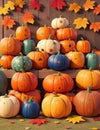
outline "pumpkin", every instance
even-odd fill
[[[70,65],[69,68],[73,68],[74,69],[79,68],[83,68],[85,63],[85,57],[83,53],[81,52],[75,51],[71,51],[65,54],[65,56],[67,56],[70,61]]]
[[[15,56],[7,55],[2,55],[0,59],[0,66],[5,69],[11,69],[12,68],[11,63],[14,57]]]
[[[15,90],[9,90],[8,94],[11,95],[12,95],[19,99],[20,102],[22,103],[29,100],[30,98],[34,97],[33,100],[39,103],[40,103],[41,99],[40,91],[36,89],[31,91],[26,92],[22,93],[24,92],[20,92]]]
[[[76,47],[75,42],[76,41],[69,39],[65,40],[60,41],[60,44],[61,48],[60,46],[61,53],[67,53],[71,51],[75,50]]]
[[[93,48],[94,54],[95,52],[98,56],[99,58],[99,69],[100,67],[100,50],[94,49]]]
[[[78,88],[85,89],[87,89],[88,86],[92,86],[91,90],[92,89],[95,90],[99,90],[100,88],[100,71],[98,70],[84,69],[80,70],[76,75],[76,77],[75,81],[76,79],[76,84]]]
[[[44,90],[48,92],[50,92],[63,93],[68,92],[72,90],[74,86],[74,82],[72,78],[69,74],[63,73],[58,73],[60,72],[56,73],[55,73],[47,75],[43,80],[43,81],[42,85]]]
[[[49,53],[48,55],[48,53],[44,51],[40,51],[37,49],[36,51],[32,51],[27,54],[27,58],[28,56],[32,61],[32,68],[37,69],[47,68],[48,64]]]
[[[54,93],[51,94],[47,96],[42,100],[41,107],[43,113],[46,117],[59,118],[63,118],[68,116],[68,114],[69,116],[72,110],[72,106],[71,102],[68,97],[62,94],[52,94]]]
[[[91,50],[91,45],[89,41],[88,40],[84,40],[82,37],[81,39],[77,41],[76,45],[76,49],[79,51],[83,52],[85,54],[89,53]]]
[[[94,69],[98,69],[99,67],[99,56],[95,53],[93,51],[87,54],[86,55],[86,67],[89,68]]]
[[[39,104],[35,101],[31,100],[33,99],[28,99],[30,100],[24,102],[23,104],[22,102],[21,109],[21,113],[24,118],[35,118],[39,116],[40,112],[40,108]]]
[[[39,27],[36,31],[36,36],[37,40],[48,39],[50,34],[52,35],[51,38],[54,39],[56,31],[56,30],[51,27],[43,26],[41,27]]]
[[[84,116],[91,117],[100,115],[100,108],[99,110],[100,106],[100,92],[93,90],[95,91],[91,91],[90,88],[87,88],[87,90],[82,90],[75,95],[73,103],[74,103],[75,109],[78,114]]]
[[[52,54],[48,59],[48,66],[50,69],[59,70],[59,71],[68,69],[70,65],[70,61],[67,57],[67,56],[64,55],[59,53],[58,51],[58,54]]]
[[[38,47],[39,51],[45,51],[50,54],[54,54],[58,52],[59,50],[60,52],[60,43],[56,40],[54,40],[50,38],[52,36],[50,35],[51,36],[47,39],[40,40],[37,44],[37,49]]]
[[[68,19],[61,16],[58,18],[54,18],[51,22],[51,27],[55,29],[62,28],[64,28],[68,26],[69,24],[69,23]]]
[[[36,88],[38,84],[38,80],[36,75],[34,73],[30,72],[18,72],[14,73],[14,74],[11,79],[11,87],[15,90],[21,92],[26,92],[31,91],[36,89],[34,88]]]
[[[1,39],[0,44],[0,53],[3,55],[10,55],[14,56],[19,54],[19,52],[21,52],[22,47],[22,43],[14,37],[12,36],[8,37],[5,37]]]
[[[35,50],[35,41],[29,38],[24,40],[23,39],[22,46],[22,52],[25,56],[26,55],[30,52]]]
[[[65,40],[70,38],[72,40],[76,40],[77,38],[77,31],[73,28],[59,28],[61,29],[57,29],[56,34],[57,39],[60,40]]]
[[[26,40],[24,39],[30,38],[31,32],[30,33],[30,28],[26,25],[20,25],[22,26],[18,26],[15,32],[16,38],[21,41]]]
[[[10,95],[2,95],[4,96],[0,96],[0,117],[5,118],[10,118],[15,116],[19,113],[20,107],[20,103],[18,99],[14,96]]]
[[[8,88],[8,80],[5,74],[1,68],[0,70],[0,95],[2,95],[6,93]]]
[[[26,56],[23,56],[21,53],[19,56],[15,56],[12,61],[11,63],[12,69],[19,72],[19,71],[23,72],[21,71],[30,71],[32,68],[32,62],[30,58]]]

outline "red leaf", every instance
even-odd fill
[[[39,126],[48,122],[46,119],[42,118],[35,118],[37,119],[33,119],[28,123],[33,124],[37,124]]]
[[[31,8],[35,9],[40,10],[41,6],[42,6],[39,2],[38,0],[31,0],[30,3],[29,3]]]
[[[93,120],[96,121],[100,121],[100,117],[94,117]]]
[[[100,4],[96,7],[95,7],[93,12],[97,15],[100,14]]]
[[[66,6],[66,2],[65,4],[64,0],[51,0],[50,5],[52,8],[57,8],[58,10],[62,10],[64,5],[65,6]]]

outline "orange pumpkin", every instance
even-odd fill
[[[47,52],[43,51],[41,51],[41,52],[37,50],[38,51],[32,51],[27,54],[27,58],[28,57],[32,60],[33,66],[34,69],[38,69],[47,68],[48,64],[48,62],[49,54]]]
[[[17,39],[15,37],[9,36],[11,37],[5,37],[1,39],[0,44],[0,53],[4,55],[18,55],[21,51],[22,47],[22,43]]]
[[[33,100],[38,102],[39,104],[41,100],[41,98],[40,91],[36,89],[34,90],[23,93],[20,92],[15,90],[10,90],[8,94],[11,95],[13,95],[19,99],[20,102],[21,100],[21,104],[22,103],[29,100],[31,98],[32,99],[33,97]]]
[[[50,94],[50,95],[45,97],[42,101],[41,106],[43,114],[48,117],[59,118],[67,117],[71,112],[72,110],[72,106],[71,102],[68,97],[62,94],[52,94],[54,93]]]
[[[69,75],[65,73],[59,73],[55,74],[56,73],[52,74],[51,74],[47,76],[43,79],[43,86],[44,90],[48,92],[52,92],[63,93],[68,92],[72,90],[74,86],[74,82],[70,75]]]
[[[26,39],[30,38],[31,33],[30,32],[30,28],[26,25],[22,25],[18,27],[17,26],[16,33],[16,38],[21,41],[25,40]]]
[[[14,73],[14,74],[11,79],[11,87],[15,90],[21,92],[26,92],[30,91],[35,90],[38,84],[38,80],[36,75],[34,73],[30,72],[18,72]]]
[[[76,48],[77,50],[82,52],[85,53],[85,54],[90,52],[91,50],[91,45],[89,41],[88,40],[84,40],[82,37],[81,40],[77,41],[76,46]]]
[[[100,88],[100,71],[98,70],[84,69],[80,70],[76,75],[76,80],[75,78],[77,87],[81,88],[82,89],[87,89],[88,86],[92,86],[91,90],[92,89],[95,90],[99,90]]]
[[[77,38],[77,31],[73,28],[59,28],[61,29],[57,29],[56,34],[57,39],[60,40],[65,40],[70,38],[72,40],[76,40]]]
[[[60,41],[60,47],[61,45],[60,49],[62,53],[65,53],[75,50],[75,41],[73,40],[67,39],[69,40],[66,40]]]
[[[100,67],[100,50],[94,49],[93,48],[93,52],[97,54],[99,57],[99,69]]]
[[[54,38],[55,37],[55,33],[56,33],[55,29],[52,28],[52,27],[42,26],[44,27],[39,27],[36,32],[36,36],[37,40],[48,39],[51,33],[52,37],[50,38]]]
[[[12,60],[14,57],[15,56],[7,55],[2,55],[0,59],[0,66],[2,66],[2,68],[7,69],[11,69],[12,68],[11,64]]]
[[[85,57],[83,53],[81,52],[75,51],[71,51],[65,54],[68,58],[70,61],[70,68],[76,69],[77,68],[83,68],[85,63]]]

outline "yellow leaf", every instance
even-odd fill
[[[83,5],[85,11],[89,10],[90,9],[94,9],[95,3],[95,1],[93,0],[86,0],[86,1]]]
[[[0,16],[2,13],[3,8],[1,6],[0,8]]]
[[[24,0],[15,0],[15,6],[19,6],[20,8],[24,8],[23,7],[25,4]]]
[[[79,17],[80,18],[76,18],[73,23],[74,24],[76,24],[76,27],[74,28],[79,29],[83,27],[85,30],[87,26],[88,23],[89,25],[88,19],[87,18],[83,18]]]
[[[8,1],[5,5],[4,7],[10,9],[10,10],[14,10],[15,9],[14,4],[15,6],[14,2],[10,1]]]
[[[2,9],[2,14],[4,15],[9,14],[9,9],[5,7]]]
[[[70,11],[74,11],[76,14],[81,8],[82,7],[75,2],[71,4],[70,5],[68,10]]]
[[[74,116],[67,117],[66,120],[67,121],[74,124],[76,123],[80,123],[82,121],[83,122],[87,120],[83,119],[83,117],[82,116],[72,115]]]

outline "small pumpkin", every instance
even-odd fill
[[[45,91],[50,92],[63,93],[68,92],[72,90],[74,86],[74,82],[72,78],[69,74],[63,73],[61,73],[57,72],[59,73],[50,74],[46,76],[43,80],[43,81],[42,85]]]
[[[68,114],[69,116],[72,110],[72,106],[71,102],[68,97],[62,94],[52,94],[54,93],[51,94],[47,96],[42,100],[41,107],[43,113],[46,117],[59,118],[63,118],[68,116]]]
[[[24,39],[30,38],[31,32],[30,33],[30,28],[26,25],[20,25],[22,26],[18,26],[15,32],[16,36],[17,39],[21,41],[26,40]]]
[[[14,74],[11,79],[11,87],[15,90],[21,92],[26,92],[30,91],[35,90],[38,84],[38,80],[36,75],[34,73],[30,72],[18,72],[14,73]]]
[[[10,95],[2,95],[4,96],[0,96],[0,117],[5,118],[10,118],[15,116],[19,113],[20,107],[20,103],[18,99],[14,96]]]
[[[77,87],[83,89],[87,89],[88,86],[92,86],[92,88],[90,89],[95,90],[99,90],[100,88],[100,71],[98,70],[86,69],[82,69],[76,74],[76,78],[75,79]]]
[[[32,100],[34,99],[29,99],[29,100],[24,102],[23,104],[22,102],[21,109],[21,113],[24,118],[35,118],[39,116],[40,112],[40,108],[39,104],[35,101]]]
[[[66,18],[62,17],[62,14],[59,18],[55,18],[51,21],[51,25],[54,29],[63,28],[67,27],[69,24],[69,20]]]
[[[78,114],[82,116],[92,117],[100,115],[100,108],[99,110],[100,106],[100,92],[98,91],[92,91],[91,92],[90,87],[88,87],[87,90],[82,90],[75,95],[73,103],[74,103],[75,109]]]
[[[48,66],[50,69],[59,70],[59,71],[63,70],[67,70],[68,69],[70,65],[70,61],[67,57],[67,56],[64,55],[59,53],[58,51],[58,54],[52,54],[48,59]]]
[[[100,50],[94,49],[93,48],[93,52],[97,54],[99,58],[99,69],[100,67]]]

